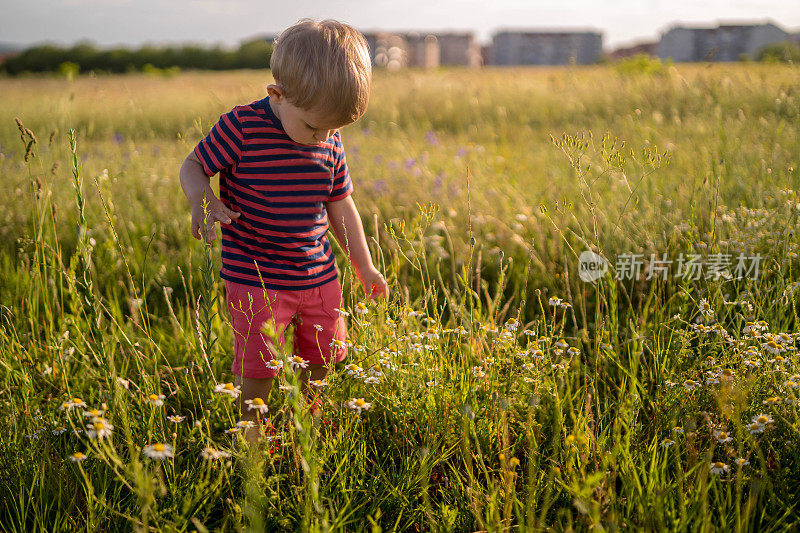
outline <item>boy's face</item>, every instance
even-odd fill
[[[347,124],[333,124],[324,114],[307,110],[295,106],[286,98],[282,89],[276,85],[269,85],[267,89],[270,97],[270,105],[272,110],[281,122],[288,136],[294,141],[300,144],[311,145],[317,145],[325,141],[339,128]]]

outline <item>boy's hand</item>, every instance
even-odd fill
[[[388,286],[382,274],[373,268],[365,272],[359,274],[359,277],[369,298],[373,299],[382,294],[384,298],[388,298]]]
[[[206,226],[207,238],[209,243],[216,239],[216,222],[218,221],[222,224],[230,224],[234,218],[238,218],[240,213],[227,208],[215,195],[209,194],[207,198],[208,204],[208,217]],[[204,218],[202,203],[199,203],[192,206],[191,234],[197,239],[201,239],[200,231],[203,226]]]

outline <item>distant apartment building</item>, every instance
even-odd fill
[[[468,32],[460,33],[451,32],[436,34],[439,43],[440,51],[440,65],[464,65],[474,67],[482,65],[481,52],[481,47],[476,41],[474,35]]]
[[[495,65],[548,65],[589,64],[597,62],[602,57],[602,33],[592,31],[574,32],[505,31],[494,34],[493,38],[490,64]]]
[[[670,58],[676,62],[721,61],[736,61],[746,57],[753,58],[761,47],[778,42],[787,40],[788,33],[772,23],[759,24],[721,25],[713,28],[699,27],[673,26],[663,34],[656,47],[656,55],[663,59]]]
[[[472,33],[433,33],[411,32],[404,33],[396,32],[365,32],[364,35],[368,43],[373,65],[391,70],[407,67],[433,68],[443,65],[481,66],[482,62],[481,57],[481,50]]]

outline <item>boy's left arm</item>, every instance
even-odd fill
[[[330,226],[353,266],[367,293],[372,298],[381,294],[388,298],[388,289],[385,279],[378,270],[374,267],[368,247],[360,217],[352,197],[348,196],[341,200],[327,202],[326,207]]]

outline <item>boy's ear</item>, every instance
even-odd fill
[[[270,84],[267,86],[267,90],[269,97],[277,103],[279,103],[285,96],[284,92],[280,86],[274,84]]]

